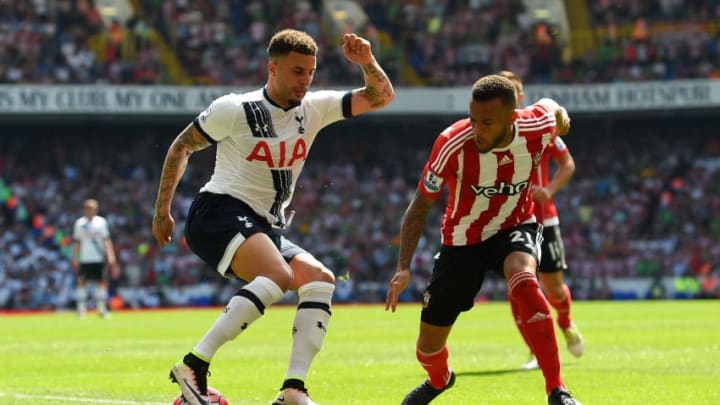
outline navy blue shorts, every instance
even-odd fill
[[[198,256],[221,274],[226,275],[233,256],[238,247],[243,241],[256,233],[262,232],[269,236],[288,263],[295,256],[306,251],[293,243],[280,234],[279,229],[272,227],[264,217],[254,212],[251,207],[242,201],[228,195],[203,192],[196,196],[189,210],[185,231],[186,240],[191,250]]]
[[[435,261],[431,279],[423,294],[423,308],[421,314],[422,321],[436,326],[449,326],[453,324],[461,312],[468,311],[473,307],[475,298],[481,287],[486,273],[492,270],[498,272],[504,277],[502,270],[505,258],[511,253],[518,251],[529,253],[538,260],[542,240],[540,232],[542,226],[534,223],[517,226],[500,232],[489,239],[478,244],[463,246],[442,246]]]

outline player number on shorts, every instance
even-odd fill
[[[529,232],[517,231],[517,230],[510,233],[511,243],[521,243],[533,252],[538,252],[538,247],[531,236]]]

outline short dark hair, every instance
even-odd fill
[[[517,101],[516,89],[514,84],[511,80],[499,75],[489,75],[481,78],[475,82],[472,88],[472,99],[477,102],[488,101],[499,97],[503,105],[513,108],[515,108]]]
[[[302,31],[291,29],[285,29],[274,34],[269,43],[267,50],[269,57],[283,56],[287,55],[291,52],[295,52],[306,55],[314,56],[317,54],[318,48],[317,44],[313,38],[308,34]]]

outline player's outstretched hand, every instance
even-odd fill
[[[369,41],[353,33],[349,33],[343,35],[343,52],[346,58],[352,62],[361,65],[369,63],[373,61],[373,56],[371,50],[371,45]]]
[[[410,271],[407,269],[398,269],[389,282],[385,305],[385,311],[389,309],[393,312],[395,312],[400,295],[408,285],[410,278]]]
[[[154,237],[160,246],[163,247],[167,245],[171,242],[172,236],[174,229],[175,223],[174,219],[170,213],[163,215],[158,215],[156,214],[153,218],[152,232]]]

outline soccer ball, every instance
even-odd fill
[[[210,405],[229,405],[229,403],[223,395],[216,389],[208,386],[207,389],[209,400]],[[181,393],[175,400],[172,405],[186,405],[188,404]]]

